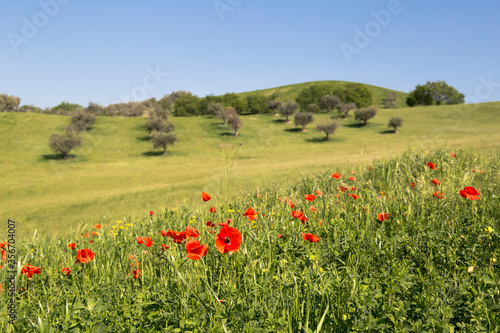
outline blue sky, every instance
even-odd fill
[[[199,96],[247,91],[315,80],[341,80],[367,83],[407,92],[425,81],[444,80],[465,94],[467,102],[500,101],[500,5],[499,1],[433,0],[343,1],[321,0],[309,1],[301,0],[139,0],[50,0],[34,1],[0,0],[0,92],[21,97],[21,103],[50,108],[64,101],[86,105],[91,101],[105,105],[115,102],[162,96],[176,90],[188,90]]]

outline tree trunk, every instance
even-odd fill
[[[235,128],[235,131],[234,136],[238,136],[238,132]]]
[[[399,134],[398,129],[397,131],[397,127],[395,127],[394,130],[395,134]]]
[[[326,137],[325,141],[329,141],[329,133],[326,133]]]
[[[164,146],[163,156],[164,154],[165,156],[166,152],[167,146]]]
[[[63,155],[63,159],[68,159],[68,153],[64,152],[61,154]]]

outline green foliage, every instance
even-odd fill
[[[194,95],[189,92],[185,93],[181,93],[179,97],[175,99],[174,106],[174,116],[191,116],[198,115],[199,102],[199,98],[195,95]]]
[[[63,102],[56,106],[50,109],[50,113],[54,114],[58,114],[62,115],[63,114],[69,114],[74,111],[81,109],[82,109],[82,106],[78,104],[71,103],[64,101]]]
[[[385,108],[390,109],[392,109],[397,107],[397,93],[394,91],[388,91],[387,94],[385,102]]]
[[[282,103],[281,101],[273,100],[269,100],[267,103],[268,108],[271,112],[275,114],[278,113],[282,105]]]
[[[338,96],[332,95],[325,95],[327,96],[323,96],[320,101],[321,103],[322,108],[327,110],[329,112],[332,110],[336,109],[342,102]]]
[[[255,92],[257,93],[252,93],[247,95],[246,97],[247,105],[247,109],[246,113],[251,114],[258,114],[269,113],[269,110],[267,102],[268,102],[268,98],[261,93]]]
[[[281,116],[285,117],[287,119],[285,119],[288,123],[289,116],[293,115],[299,108],[299,106],[298,104],[291,101],[289,101],[286,103],[281,105],[279,112],[280,112]]]
[[[0,112],[11,112],[16,111],[20,103],[21,98],[5,94],[0,94]]]
[[[304,110],[309,104],[314,103],[320,105],[324,105],[321,101],[323,97],[333,95],[338,97],[343,103],[355,103],[359,107],[366,107],[373,104],[373,96],[371,91],[363,84],[352,83],[348,83],[340,86],[336,85],[320,84],[312,85],[302,90],[297,96],[296,101]],[[329,105],[333,104],[338,105],[339,101],[335,99],[335,101],[327,102]]]
[[[411,107],[418,105],[428,105],[453,104],[464,104],[464,94],[458,92],[454,87],[450,86],[444,81],[438,81],[432,82],[428,81],[425,85],[417,85],[414,91],[410,92],[410,93],[406,100],[407,105]]]
[[[354,112],[355,120],[358,121],[363,121],[365,126],[367,124],[368,120],[376,116],[378,110],[376,107],[372,106],[371,107],[359,109],[355,111]]]
[[[410,151],[390,160],[378,160],[369,167],[354,168],[356,181],[349,180],[352,168],[324,171],[314,176],[303,176],[289,186],[277,183],[239,197],[225,204],[216,196],[209,202],[194,208],[162,209],[133,220],[111,221],[94,230],[92,220],[76,232],[56,238],[34,237],[15,246],[20,265],[30,263],[41,268],[41,273],[30,280],[18,275],[17,315],[16,331],[69,332],[73,331],[156,332],[312,332],[451,332],[495,332],[499,330],[500,280],[498,274],[500,255],[500,216],[497,199],[500,195],[500,165],[498,157],[483,158],[466,151],[456,151],[457,157],[452,157],[447,149],[429,153]],[[209,247],[207,255],[196,261],[187,258],[185,244],[178,244],[160,234],[160,230],[184,231],[187,226],[197,228],[200,235],[196,239]],[[215,249],[214,238],[221,228],[216,223],[228,221],[241,232],[243,239],[240,249],[232,255],[222,254]],[[472,186],[480,191],[481,200],[470,201],[461,197],[458,191],[465,186]],[[96,254],[88,264],[75,264],[76,250],[88,248]],[[446,199],[433,198],[432,177],[442,180],[438,191],[445,193]],[[0,292],[0,318],[6,318],[8,293]],[[251,205],[258,213],[257,219],[251,222],[241,213]],[[292,217],[292,210],[303,211],[309,218],[303,223]],[[316,243],[305,242],[300,233],[312,233],[320,238]],[[135,240],[138,236],[151,238],[153,245],[148,248]],[[324,192],[311,203],[303,198],[317,191]],[[469,171],[479,164],[487,171],[483,174]],[[425,164],[430,161],[436,163],[438,170],[430,170]],[[62,275],[62,267],[71,267],[70,276]],[[7,269],[0,271],[0,281],[6,281]],[[343,175],[338,180],[331,177],[333,171]],[[215,228],[206,226],[206,220],[215,222]],[[1,331],[8,331],[4,320],[0,325]],[[75,242],[77,247],[72,251],[66,245]],[[387,219],[378,219],[380,213],[387,213]],[[209,213],[210,205],[217,208],[216,213]],[[133,270],[142,270],[135,280]],[[350,194],[360,195],[355,200]]]
[[[300,113],[296,113],[294,117],[296,127],[297,126],[301,126],[303,131],[304,131],[306,126],[314,121],[314,117],[312,112],[298,112]]]
[[[70,128],[68,128],[63,134],[59,134],[55,133],[50,136],[49,141],[49,147],[55,152],[62,155],[63,159],[67,159],[70,151],[77,147],[81,146],[82,140],[78,133]]]
[[[92,127],[96,120],[95,116],[91,114],[84,109],[78,109],[80,110],[73,111],[72,114],[71,120],[70,127],[77,132],[80,132],[85,131]]]

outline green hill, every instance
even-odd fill
[[[33,235],[34,230],[56,234],[65,233],[77,228],[79,222],[94,223],[120,220],[129,216],[144,217],[150,210],[183,205],[197,205],[200,191],[213,192],[221,201],[226,190],[230,196],[275,180],[284,183],[293,181],[302,174],[333,168],[348,168],[354,164],[367,164],[380,157],[399,153],[408,148],[428,150],[446,145],[451,148],[472,147],[479,152],[491,154],[499,151],[500,145],[500,102],[471,105],[417,107],[413,108],[380,109],[377,116],[365,127],[359,127],[350,114],[329,142],[322,141],[324,135],[313,130],[317,124],[330,118],[333,114],[315,114],[315,123],[308,126],[308,131],[303,132],[271,115],[255,115],[242,117],[244,124],[239,137],[232,137],[229,129],[218,120],[210,117],[173,117],[179,142],[173,147],[169,147],[167,156],[155,156],[145,131],[145,118],[99,117],[93,128],[83,135],[83,146],[71,153],[75,156],[67,161],[57,159],[48,147],[48,140],[52,132],[62,132],[62,126],[69,123],[69,117],[38,114],[0,113],[0,181],[3,189],[0,195],[0,220],[5,221],[9,218],[19,221],[18,235],[26,236]],[[399,135],[391,134],[386,125],[392,116],[402,117],[404,122]],[[236,157],[227,164],[223,159],[223,153],[234,152]],[[233,161],[232,177],[225,186],[229,168]],[[0,228],[0,240],[5,237],[5,228]]]
[[[316,84],[325,84],[334,87],[344,86],[345,85],[353,82],[341,81],[312,81],[314,82],[309,82],[289,85],[278,87],[247,92],[240,93],[238,94],[244,96],[256,92],[260,92],[266,96],[270,96],[274,93],[278,93],[279,95],[278,99],[284,101],[294,100],[302,90]],[[408,93],[402,92],[367,84],[362,84],[365,86],[372,92],[374,100],[374,104],[381,107],[384,105],[386,96],[388,91],[395,91],[397,98],[397,107],[406,107],[406,99]]]

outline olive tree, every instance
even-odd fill
[[[151,136],[151,141],[153,144],[154,149],[159,148],[163,148],[163,155],[165,155],[167,151],[167,147],[173,145],[177,140],[176,136],[172,133],[160,132],[156,132]]]
[[[227,120],[227,122],[230,128],[232,128],[234,131],[234,136],[236,136],[238,135],[238,131],[243,125],[243,123],[241,119],[237,113],[235,112],[231,112],[228,117]]]
[[[363,121],[365,126],[366,125],[367,125],[368,120],[376,116],[378,110],[376,106],[372,106],[370,107],[364,108],[357,110],[354,112],[355,118],[355,120]]]
[[[70,127],[76,131],[78,132],[85,131],[91,127],[95,122],[96,120],[95,116],[91,114],[84,109],[80,109],[73,112],[71,119]]]
[[[325,141],[329,141],[329,136],[330,134],[334,134],[336,130],[340,125],[340,122],[335,122],[330,121],[317,125],[316,129],[320,132],[324,132],[326,135]]]
[[[54,133],[50,136],[49,141],[49,147],[55,152],[61,154],[64,159],[67,159],[70,151],[74,148],[81,146],[82,140],[80,136],[79,136],[77,132],[68,127],[64,134],[58,134]]]
[[[388,127],[392,127],[394,130],[394,131],[396,134],[399,133],[397,129],[398,128],[402,126],[403,119],[398,117],[392,117],[389,122],[388,125]]]
[[[20,103],[20,98],[18,97],[13,96],[5,94],[0,94],[0,112],[9,112],[13,111],[18,108],[18,107]]]
[[[385,108],[391,109],[392,108],[396,108],[397,104],[396,105],[397,97],[396,92],[392,91],[388,91],[386,96],[385,103]]]
[[[308,112],[314,113],[318,113],[320,109],[319,108],[317,104],[313,103],[309,104],[308,108]]]
[[[353,110],[357,109],[357,105],[355,103],[351,102],[352,103],[341,103],[338,105],[338,109],[339,115],[342,115],[342,118],[346,118],[348,114],[351,110]]]
[[[268,108],[274,113],[272,114],[277,114],[280,109],[282,105],[281,101],[271,100],[267,102],[267,104]]]
[[[309,112],[298,112],[300,113],[296,113],[294,117],[296,126],[300,126],[302,127],[302,131],[305,131],[305,128],[307,124],[312,123],[314,119],[313,117],[313,113]]]
[[[299,106],[297,103],[290,101],[285,104],[283,104],[280,108],[280,112],[281,116],[285,117],[287,123],[289,120],[289,116],[293,115],[299,108]]]
[[[328,112],[338,107],[342,102],[338,96],[332,95],[326,95],[321,98],[320,102],[323,109],[327,109]]]

